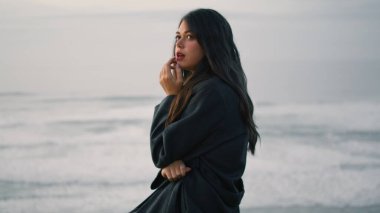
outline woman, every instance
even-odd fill
[[[151,186],[155,191],[131,212],[153,212],[172,213],[187,212],[191,213],[204,212],[210,213],[239,212],[239,205],[244,193],[243,183],[241,179],[245,168],[247,148],[254,154],[257,139],[259,135],[253,120],[253,104],[247,92],[246,78],[241,65],[238,51],[233,40],[232,30],[224,17],[214,10],[208,9],[199,9],[190,12],[182,18],[176,36],[174,55],[163,67],[160,74],[160,83],[167,96],[155,109],[151,130],[151,151],[154,164],[161,169]]]

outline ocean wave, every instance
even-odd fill
[[[23,97],[30,96],[34,96],[37,94],[25,92],[0,92],[0,98],[5,97]]]
[[[360,171],[365,170],[380,169],[380,163],[343,163],[339,165],[342,170],[353,170]]]
[[[137,103],[154,101],[159,99],[159,97],[153,96],[103,96],[101,97],[49,97],[37,100],[36,99],[37,102],[48,103],[55,103],[76,102],[116,102],[121,103],[119,102],[128,103]]]
[[[26,181],[20,181],[10,180],[4,179],[6,180],[0,180],[0,188],[2,192],[0,195],[0,200],[13,200],[36,199],[40,199],[63,198],[63,199],[83,196],[83,192],[77,191],[68,192],[66,188],[93,188],[97,190],[100,188],[104,188],[108,190],[115,188],[126,188],[131,186],[138,185],[147,184],[143,181],[129,181],[121,182],[113,181],[115,182],[107,181],[95,181],[73,180],[60,181],[54,182],[52,181],[48,182]]]
[[[262,127],[261,131],[262,135],[273,137],[277,137],[282,136],[290,137],[311,138],[328,139],[336,141],[354,140],[372,142],[380,142],[380,129],[346,129],[337,127],[333,128],[327,125],[316,125],[296,124],[286,125],[278,124],[276,125],[267,125]]]
[[[376,204],[377,205],[369,205],[357,206],[353,205],[349,206],[350,205],[344,206],[332,206],[320,205],[313,204],[315,205],[303,205],[283,206],[279,206],[275,205],[259,207],[242,208],[240,213],[275,213],[273,212],[280,213],[306,213],[304,212],[311,213],[356,213],[360,212],[365,213],[371,213],[380,212],[380,205]]]
[[[0,188],[4,189],[7,188],[15,188],[20,187],[29,188],[33,188],[38,187],[36,188],[53,187],[72,186],[91,187],[95,186],[100,187],[123,187],[140,184],[144,184],[147,182],[145,181],[134,180],[132,181],[116,181],[110,182],[112,181],[98,180],[89,181],[87,180],[76,180],[54,181],[29,181],[15,180],[3,179],[1,180],[0,181]]]
[[[51,128],[69,128],[79,130],[83,130],[88,131],[94,133],[101,133],[113,131],[115,129],[119,127],[129,126],[133,126],[147,124],[149,121],[145,119],[95,119],[91,120],[69,120],[55,121],[45,124]]]
[[[147,121],[144,119],[95,119],[93,120],[68,120],[56,121],[48,123],[48,125],[63,126],[88,126],[107,125],[112,125],[110,126],[118,125],[122,125],[120,126],[127,125],[132,125],[144,123]]]
[[[19,150],[23,150],[40,149],[45,149],[49,147],[55,146],[59,143],[52,141],[46,141],[48,142],[34,143],[24,144],[12,143],[4,144],[0,144],[0,150],[13,149]]]
[[[0,124],[0,129],[6,129],[19,128],[26,125],[24,124],[26,123],[16,122],[14,123],[10,123]]]

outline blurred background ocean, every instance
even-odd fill
[[[380,2],[367,0],[326,0],[305,1],[301,0],[177,1],[65,0],[0,0],[0,212],[127,212],[137,205],[151,193],[149,186],[158,170],[152,165],[149,149],[149,130],[154,107],[165,96],[158,82],[158,74],[163,64],[170,56],[178,21],[187,11],[201,7],[214,8],[223,14],[231,24],[248,81],[249,91],[255,102],[255,116],[262,138],[254,157],[248,156],[244,178],[246,193],[241,205],[242,212],[380,212]]]

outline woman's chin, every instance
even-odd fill
[[[180,64],[177,65],[181,68],[179,69],[190,71],[191,72],[195,70],[195,67],[183,65],[182,63],[182,65]]]
[[[182,69],[185,69],[186,65],[185,67],[184,64],[180,62],[177,61],[177,65]]]

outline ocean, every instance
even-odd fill
[[[52,95],[16,92],[2,92],[0,96],[0,212],[5,213],[37,212],[41,213],[64,212],[127,212],[139,204],[152,192],[149,187],[158,170],[152,164],[149,148],[149,131],[154,107],[163,97],[156,96],[78,95]],[[282,212],[380,212],[380,101],[372,100],[355,101],[283,102],[256,102],[255,117],[262,137],[255,156],[248,156],[246,170],[243,177],[246,192],[241,205],[241,211],[265,213]]]
[[[158,82],[160,68],[171,57],[175,34],[181,17],[192,9],[203,7],[216,9],[226,17],[233,29],[234,37],[248,81],[248,89],[255,102],[255,117],[261,136],[255,156],[248,156],[244,180],[246,192],[241,204],[241,213],[353,213],[380,212],[380,28],[380,4],[373,0],[348,1],[300,0],[278,1],[258,0],[248,1],[175,1],[83,1],[0,0],[0,213],[60,213],[64,212],[79,213],[127,212],[137,206],[152,192],[149,187],[158,170],[150,160],[149,133],[154,106],[161,101],[163,92]]]

